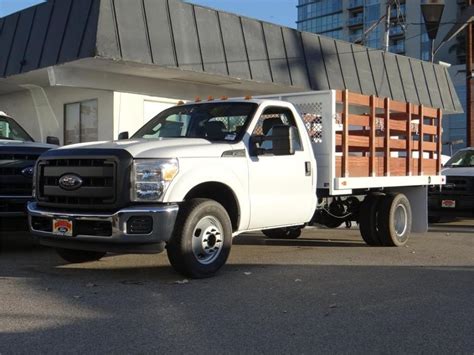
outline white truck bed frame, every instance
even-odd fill
[[[304,121],[312,142],[312,146],[317,164],[317,189],[327,189],[330,195],[351,195],[355,189],[388,188],[445,184],[445,176],[437,175],[395,176],[343,177],[336,177],[336,157],[343,154],[335,151],[336,145],[336,132],[342,132],[341,116],[337,111],[336,90],[328,90],[326,91],[318,91],[259,96],[258,99],[273,99],[285,101],[292,103]],[[306,117],[313,117],[311,122],[304,119]]]

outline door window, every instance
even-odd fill
[[[271,139],[273,131],[273,127],[276,126],[281,125],[297,127],[296,124],[295,119],[290,109],[279,107],[267,107],[260,117],[254,130],[252,135],[262,137],[266,139],[258,146],[263,152],[263,154],[270,154],[272,149],[272,143]],[[301,151],[302,149],[301,141],[298,130],[296,128],[293,142],[293,146],[296,151]]]

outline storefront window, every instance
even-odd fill
[[[66,145],[75,143],[95,141],[98,140],[98,101],[96,99],[74,103],[66,104],[64,112],[64,141]]]

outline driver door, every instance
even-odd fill
[[[304,150],[299,131],[294,141],[295,151],[294,155],[273,155],[270,144],[265,141],[261,146],[263,147],[257,155],[250,157],[249,166],[249,191],[251,206],[251,215],[249,229],[255,229],[295,224],[302,224],[308,221],[311,216],[314,202],[313,181],[314,167],[311,167],[311,161],[307,156],[313,152]],[[266,107],[261,115],[251,136],[271,136],[271,126],[278,124],[297,126],[292,111],[285,107]],[[266,124],[265,120],[271,120],[272,124]]]

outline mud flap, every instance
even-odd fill
[[[396,192],[405,194],[409,201],[411,206],[412,214],[412,233],[426,233],[428,230],[428,205],[427,190],[427,186],[414,186],[412,187],[399,187],[392,189],[388,189],[386,190],[394,193]]]

